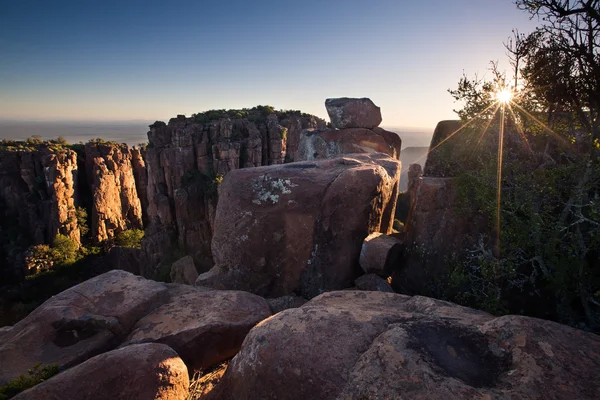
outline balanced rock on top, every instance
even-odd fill
[[[382,121],[381,110],[369,98],[331,98],[325,100],[325,105],[333,127],[337,129],[354,128],[361,128],[372,129],[379,126]]]

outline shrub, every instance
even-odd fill
[[[144,231],[139,229],[132,229],[126,230],[121,232],[117,234],[115,241],[116,245],[125,247],[134,248],[141,248],[141,241],[144,236]]]
[[[52,245],[52,258],[58,263],[65,265],[69,265],[74,263],[79,260],[81,256],[79,252],[79,245],[74,240],[67,236],[61,234],[57,234],[55,238]]]
[[[50,378],[59,372],[59,368],[58,364],[47,365],[42,367],[40,362],[34,365],[28,372],[28,375],[20,375],[19,377],[12,380],[0,388],[0,400],[10,399],[23,391],[32,387]]]

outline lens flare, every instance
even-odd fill
[[[501,103],[503,104],[507,104],[511,102],[512,96],[512,92],[507,88],[503,88],[496,92],[496,100]]]

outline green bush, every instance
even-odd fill
[[[126,230],[118,233],[115,239],[115,244],[119,246],[127,247],[132,248],[141,248],[141,241],[144,236],[144,231],[139,229],[132,229]]]
[[[67,236],[61,234],[57,234],[55,238],[52,245],[52,256],[55,261],[60,264],[67,265],[73,264],[81,258],[80,249],[78,243],[72,239]]]
[[[59,368],[58,364],[45,365],[42,368],[41,361],[28,370],[28,375],[20,375],[19,377],[12,380],[5,385],[0,387],[0,400],[10,399],[23,391],[32,387],[50,378],[59,372]]]

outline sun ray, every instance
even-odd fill
[[[506,104],[502,104],[501,118],[500,127],[499,142],[498,147],[498,160],[497,183],[497,197],[496,234],[496,249],[495,253],[496,258],[500,258],[500,251],[501,229],[501,204],[502,182],[502,169],[504,136],[505,114],[505,110]]]
[[[435,146],[428,151],[427,154],[428,155],[439,147],[444,143],[454,136],[456,134],[465,128],[469,125],[479,117],[486,112],[493,106],[497,104],[494,102],[481,111],[468,121],[462,125],[457,130],[453,132],[449,135],[443,140]]]
[[[566,144],[567,142],[565,138],[555,132],[545,124],[537,119],[537,118],[530,113],[522,107],[515,103],[513,104],[526,115],[543,128],[549,132],[562,142],[562,144]]]
[[[476,146],[477,147],[479,146],[492,121],[493,121],[493,118],[489,118],[486,125],[477,141]],[[496,102],[496,107],[494,111],[493,112],[494,116],[497,112],[501,105],[500,102]]]
[[[527,138],[522,127],[517,120],[516,114],[514,112],[510,104],[509,103],[508,108],[508,109],[512,117],[515,122],[515,126],[517,131],[523,140],[529,152],[529,153],[533,155],[533,151]]]

